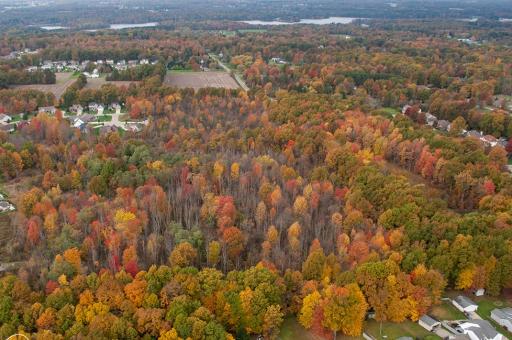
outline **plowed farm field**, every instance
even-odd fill
[[[210,87],[217,88],[238,89],[239,87],[238,83],[226,72],[215,72],[209,71],[207,72],[170,72],[166,75],[165,84],[173,87],[182,88],[190,88],[197,89]]]

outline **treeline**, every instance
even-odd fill
[[[17,85],[40,84],[55,84],[56,80],[56,76],[52,71],[46,70],[41,70],[31,71],[11,69],[9,70],[0,70],[0,88],[6,88],[11,85]]]
[[[125,70],[119,71],[115,69],[107,76],[107,80],[112,81],[140,81],[146,78],[153,76],[158,76],[163,82],[166,72],[166,67],[162,63],[158,63],[154,65],[139,65],[135,67],[129,68]]]

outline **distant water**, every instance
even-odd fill
[[[154,27],[158,26],[159,23],[157,22],[148,22],[150,23],[134,24],[111,24],[109,29],[118,30],[129,28],[139,28],[150,27]]]
[[[59,26],[41,26],[40,28],[44,30],[50,31],[52,30],[56,30],[69,29],[69,27]]]
[[[512,19],[510,18],[500,18],[499,20],[500,22],[504,22],[509,23],[507,22],[512,22]]]
[[[359,18],[343,17],[328,17],[330,18],[318,19],[301,19],[300,21],[296,22],[271,21],[263,21],[257,20],[239,21],[245,23],[252,25],[282,25],[305,24],[323,25],[334,24],[348,24],[358,19]]]

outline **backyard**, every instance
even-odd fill
[[[490,315],[492,310],[496,308],[512,307],[512,303],[509,301],[500,298],[496,298],[485,296],[484,297],[476,298],[475,301],[478,305],[477,314],[483,318],[491,322],[498,332],[499,332],[506,336],[507,338],[512,339],[512,333],[506,330],[495,322],[495,321],[491,319]]]

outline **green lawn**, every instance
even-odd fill
[[[219,34],[226,36],[227,36],[231,37],[236,36],[236,32],[234,31],[225,30],[221,30],[220,32],[219,30]]]
[[[22,120],[22,114],[14,114],[10,117],[12,118],[11,122],[17,122]]]
[[[434,306],[429,314],[438,320],[457,320],[466,319],[465,315],[454,307],[449,301],[442,301],[441,305]]]
[[[112,116],[108,115],[99,115],[96,117],[98,122],[108,122],[112,121]]]
[[[396,339],[403,336],[408,336],[412,337],[416,339],[441,339],[438,336],[428,331],[423,328],[417,323],[407,320],[401,323],[396,323],[386,322],[382,323],[382,337],[380,334],[380,323],[375,320],[369,320],[366,324],[365,329],[366,333],[378,339]]]
[[[391,119],[397,114],[401,112],[397,109],[389,107],[384,107],[386,108],[380,108],[372,111],[371,114],[374,115],[378,115]]]
[[[178,73],[182,73],[197,72],[192,69],[169,69],[167,72],[167,74]]]
[[[238,32],[243,34],[244,33],[264,33],[268,31],[265,29],[239,29]]]
[[[482,297],[475,299],[478,304],[477,314],[479,314],[483,318],[491,322],[499,332],[506,336],[507,338],[512,339],[512,333],[507,331],[491,319],[490,314],[493,309],[498,308],[510,307],[512,304],[508,302],[499,299],[488,297]]]

